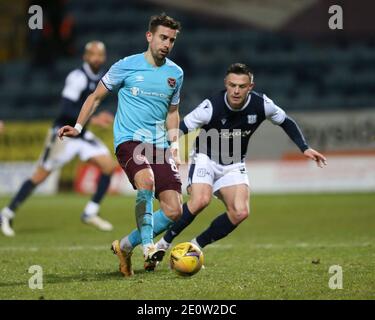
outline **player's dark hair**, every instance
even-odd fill
[[[151,16],[149,23],[149,31],[153,33],[155,32],[158,26],[162,26],[167,27],[174,30],[180,31],[181,29],[181,25],[179,21],[177,21],[171,17],[166,15],[164,12],[158,15]]]
[[[247,65],[242,63],[232,63],[228,68],[226,74],[226,76],[231,73],[238,74],[244,74],[249,76],[251,84],[253,81],[254,76],[253,74]]]

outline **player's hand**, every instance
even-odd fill
[[[103,128],[108,128],[113,123],[114,119],[114,118],[113,114],[107,111],[103,111],[99,113],[91,118],[90,121],[91,124],[96,125]]]
[[[68,125],[63,127],[58,130],[58,138],[59,136],[60,140],[63,140],[63,137],[75,137],[79,135],[80,134],[78,130],[71,126]]]
[[[173,148],[171,147],[170,151],[173,159],[177,167],[178,170],[179,168],[180,164],[181,166],[181,161],[180,157],[179,150],[178,148]]]
[[[315,161],[319,167],[323,168],[323,166],[327,165],[327,159],[321,154],[315,150],[310,148],[304,151],[304,155],[308,158],[309,158]]]

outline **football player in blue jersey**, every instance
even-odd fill
[[[137,229],[120,240],[115,240],[112,244],[112,249],[119,259],[120,263],[120,272],[126,277],[134,274],[131,261],[132,251],[137,245],[142,244],[145,262],[144,267],[147,271],[152,271],[165,254],[165,250],[156,248],[153,242],[153,237],[167,229],[182,213],[181,184],[178,168],[180,162],[178,149],[179,113],[178,108],[183,80],[183,72],[181,68],[167,57],[174,45],[180,29],[180,23],[165,14],[161,14],[151,17],[146,37],[148,44],[148,51],[126,57],[113,64],[109,70],[104,76],[94,92],[85,100],[75,126],[65,126],[60,129],[59,134],[60,138],[77,136],[99,104],[110,91],[116,90],[118,95],[118,106],[114,123],[114,142],[117,159],[133,186],[137,191],[135,210]],[[155,196],[160,201],[160,209],[153,213],[153,200]]]
[[[308,146],[303,135],[295,121],[291,118],[266,95],[257,93],[252,90],[254,86],[253,75],[245,64],[235,63],[228,68],[225,80],[226,89],[205,100],[181,121],[180,128],[184,134],[199,128],[202,129],[196,139],[195,150],[189,170],[189,188],[190,198],[183,206],[183,213],[181,217],[156,244],[159,248],[168,249],[173,239],[185,229],[210,202],[213,194],[223,201],[227,211],[215,218],[207,229],[195,238],[191,242],[201,248],[228,235],[249,216],[249,181],[244,161],[247,151],[249,139],[262,122],[266,119],[281,127],[298,147],[305,157],[314,160],[320,168],[326,165],[326,158],[321,154]],[[216,138],[212,133],[217,133]],[[210,132],[211,136],[206,135]]]
[[[41,156],[36,169],[32,176],[24,182],[7,207],[3,208],[0,214],[1,230],[5,236],[15,236],[12,224],[16,210],[31,194],[35,188],[49,176],[51,172],[60,168],[67,163],[74,157],[78,155],[82,161],[87,161],[95,165],[100,169],[101,173],[96,192],[86,206],[81,216],[82,222],[92,225],[103,231],[109,231],[113,229],[111,224],[99,216],[100,203],[105,195],[110,183],[110,178],[116,166],[115,162],[112,158],[108,149],[101,140],[91,132],[85,129],[74,139],[67,139],[63,141],[57,138],[57,131],[63,124],[70,123],[74,124],[82,103],[94,89],[103,75],[102,67],[106,59],[106,52],[105,45],[100,41],[92,41],[86,44],[83,58],[84,62],[82,66],[70,72],[65,81],[61,99],[61,110],[47,136],[44,151]],[[113,115],[106,111],[104,111],[90,118],[90,123],[103,127],[108,127],[113,121]]]

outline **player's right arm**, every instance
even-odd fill
[[[104,76],[99,83],[96,89],[93,93],[89,95],[82,107],[75,126],[74,128],[70,126],[65,126],[60,129],[58,133],[59,137],[62,139],[63,136],[72,137],[78,136],[83,127],[85,126],[90,117],[95,111],[98,106],[108,93],[117,87],[122,86],[127,73],[126,70],[126,58],[120,60],[111,66],[109,70]]]
[[[64,136],[69,137],[75,137],[79,135],[82,129],[86,124],[91,116],[96,110],[98,106],[101,102],[107,95],[109,91],[100,81],[95,91],[88,96],[84,103],[82,107],[76,123],[75,127],[69,126],[69,125],[61,127],[58,132],[59,139],[63,139]]]
[[[196,108],[184,117],[179,126],[180,131],[180,135],[184,135],[190,132],[200,128],[204,125],[209,123],[212,117],[213,109],[211,101],[209,99],[205,99],[204,101],[199,104]]]

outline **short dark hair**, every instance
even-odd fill
[[[181,25],[179,21],[177,21],[173,18],[167,15],[164,12],[158,15],[151,16],[149,23],[149,31],[153,33],[155,32],[157,27],[160,26],[168,27],[168,28],[179,31],[181,30]]]
[[[226,74],[226,76],[231,73],[238,74],[244,74],[249,76],[251,84],[253,81],[254,76],[253,74],[247,65],[242,63],[232,63],[228,68]]]

